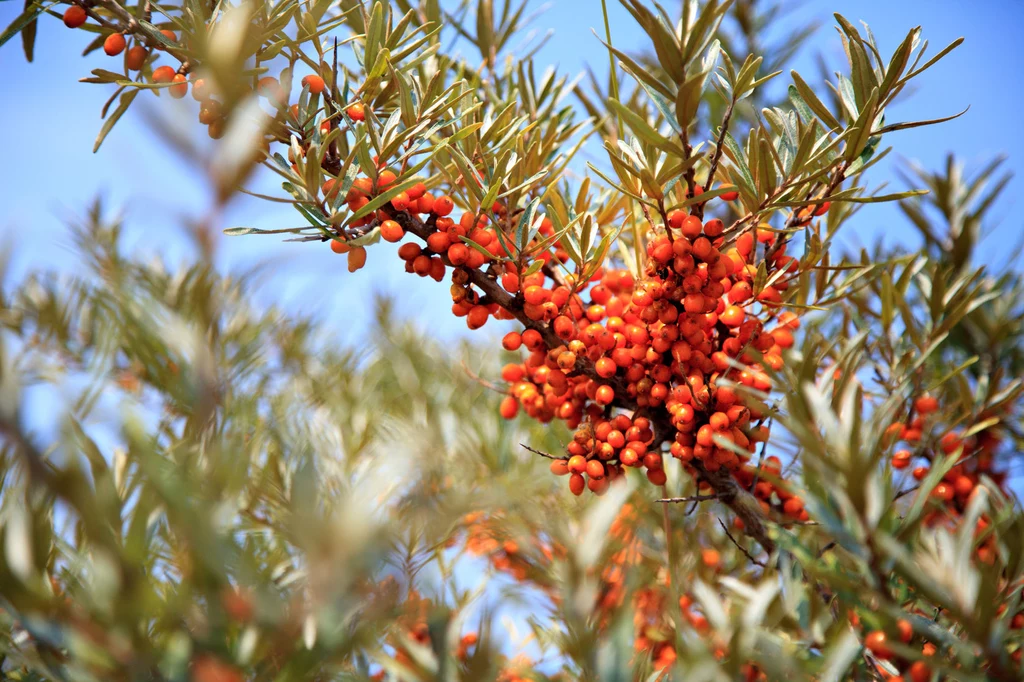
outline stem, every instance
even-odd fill
[[[719,134],[716,143],[716,147],[707,176],[705,190],[710,190],[724,150],[724,138],[727,133],[736,100],[734,95],[730,102],[724,115]],[[704,204],[696,204],[695,208],[698,217],[703,219],[704,209]]]

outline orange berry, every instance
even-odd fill
[[[605,468],[602,462],[595,459],[587,462],[586,469],[587,476],[593,479],[602,479],[605,475]]]
[[[85,9],[78,5],[71,5],[65,12],[63,16],[63,23],[69,28],[77,28],[86,23],[88,17]]]
[[[730,188],[731,191],[726,192],[721,195],[720,194],[720,198],[726,201],[735,201],[738,197],[738,192],[734,186],[728,185],[720,185],[718,189],[723,189]]]
[[[192,97],[197,101],[202,102],[209,99],[212,93],[209,85],[205,79],[199,78],[194,81],[192,85]]]
[[[574,495],[578,496],[582,494],[586,484],[584,477],[578,473],[574,473],[570,476],[569,483],[570,490]]]
[[[126,65],[129,70],[138,71],[142,69],[148,56],[147,50],[141,46],[137,45],[128,49],[126,56]]]
[[[880,630],[876,630],[869,633],[865,638],[864,643],[865,647],[878,657],[882,659],[887,659],[892,655],[887,645],[887,636],[885,632]]]
[[[402,227],[395,220],[384,220],[380,226],[380,236],[386,241],[393,243],[398,242],[404,237],[405,233]]]
[[[931,678],[931,671],[927,665],[922,661],[916,661],[910,665],[907,671],[910,682],[928,682]]]
[[[451,198],[446,195],[443,195],[434,199],[431,212],[439,216],[446,216],[450,214],[454,208],[454,204]]]
[[[354,247],[349,252],[347,258],[348,271],[351,273],[357,271],[365,265],[367,257],[367,253],[365,247]]]
[[[508,351],[512,352],[518,350],[522,345],[522,336],[518,332],[512,331],[505,335],[502,340],[502,346]]]
[[[681,222],[680,229],[683,236],[691,240],[695,240],[702,233],[703,225],[698,217],[690,215],[686,215]]]
[[[943,501],[948,502],[952,500],[954,496],[954,488],[945,483],[940,483],[936,485],[931,494],[936,498]]]
[[[321,94],[325,89],[326,85],[324,79],[317,75],[308,75],[303,78],[301,82],[303,86],[308,88],[311,94]]]
[[[472,308],[467,316],[467,325],[469,328],[474,330],[480,328],[485,325],[489,317],[490,313],[486,306],[478,305]]]
[[[595,394],[595,399],[598,404],[607,405],[613,401],[615,396],[614,391],[610,386],[602,385],[597,390]]]
[[[565,475],[569,473],[567,461],[562,459],[552,460],[549,468],[552,473],[559,476]]]
[[[578,474],[583,473],[587,470],[587,459],[581,455],[573,455],[568,461],[568,467],[570,472]]]
[[[973,490],[975,486],[974,482],[966,476],[958,476],[954,482],[954,489],[957,496],[964,497],[968,496]]]
[[[413,201],[417,200],[425,194],[427,189],[423,182],[418,182],[406,191],[408,198]]]
[[[221,119],[211,121],[208,125],[208,134],[211,139],[219,139],[224,136],[225,126],[223,119]]]
[[[346,110],[346,114],[354,121],[365,121],[365,113],[364,104],[357,102],[348,107]]]
[[[116,56],[122,53],[126,46],[126,41],[124,35],[120,33],[114,33],[107,36],[103,44],[104,52],[109,56]]]
[[[714,549],[708,548],[702,550],[702,561],[704,565],[710,568],[717,568],[720,563],[720,555],[718,551]]]
[[[506,396],[502,401],[499,408],[500,414],[504,419],[514,419],[518,413],[519,407],[518,401],[513,396]]]
[[[176,99],[181,99],[188,93],[188,83],[185,75],[178,73],[173,76],[172,81],[173,85],[168,89],[171,96]]]
[[[172,67],[164,65],[166,66],[160,66],[153,70],[152,77],[153,82],[158,83],[170,83],[174,79],[175,71]]]
[[[651,484],[659,486],[664,485],[667,481],[667,473],[662,469],[647,469],[646,476]]]
[[[910,642],[913,637],[913,628],[910,622],[905,619],[899,619],[896,624],[896,628],[898,632],[900,641],[905,644]]]
[[[801,498],[795,496],[785,501],[783,509],[786,514],[792,516],[798,516],[805,506]]]
[[[343,254],[348,253],[352,248],[344,242],[339,239],[332,239],[330,242],[330,246],[333,252],[339,254]]]
[[[453,266],[458,266],[467,263],[470,258],[470,249],[464,243],[456,243],[449,246],[447,252],[447,257]]]
[[[925,395],[920,397],[915,400],[914,405],[916,412],[922,415],[926,415],[938,410],[939,406],[938,400],[932,396]]]
[[[164,29],[159,32],[170,42],[173,43],[177,42],[177,36],[175,32],[168,29]]]
[[[614,376],[617,370],[617,366],[614,361],[607,357],[601,357],[596,361],[595,366],[596,373],[603,378],[609,378]]]
[[[735,305],[729,305],[719,316],[719,320],[725,325],[729,327],[739,327],[743,322],[745,317],[745,313],[743,309]]]

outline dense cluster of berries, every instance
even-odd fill
[[[471,555],[485,557],[494,569],[508,575],[518,582],[523,582],[530,578],[536,579],[537,573],[533,568],[529,553],[523,551],[518,541],[502,533],[493,518],[481,512],[474,512],[465,516],[461,522],[466,533],[464,546]],[[541,560],[549,562],[555,558],[556,552],[564,557],[564,550],[534,536],[532,540],[532,548]]]
[[[915,399],[910,417],[907,421],[893,423],[886,432],[887,444],[902,443],[906,446],[896,449],[890,462],[895,470],[911,470],[911,477],[922,483],[928,476],[936,460],[960,453],[957,461],[928,492],[940,504],[932,506],[924,518],[926,525],[944,524],[952,528],[958,524],[969,502],[985,476],[994,485],[1002,487],[1006,479],[1006,472],[994,470],[995,454],[1002,441],[1001,433],[992,428],[983,429],[967,439],[953,431],[940,431],[943,427],[939,418],[939,402],[934,396],[924,395]],[[976,550],[978,559],[991,564],[995,558],[994,538],[984,532],[991,522],[984,513],[977,521],[976,534],[983,537]],[[932,436],[936,431],[943,434],[937,438],[937,447],[931,446]]]
[[[765,367],[777,370],[800,322],[793,313],[779,311],[782,297],[799,265],[769,229],[744,230],[728,247],[721,219],[702,220],[681,210],[668,215],[668,225],[647,243],[648,264],[640,280],[625,270],[597,270],[587,283],[543,267],[522,274],[514,262],[493,260],[507,251],[505,230],[495,228],[507,214],[499,203],[491,207],[493,216],[466,212],[457,220],[450,217],[455,204],[446,196],[433,197],[420,183],[359,222],[378,224],[382,238],[396,243],[405,236],[401,217],[420,215],[426,246],[406,242],[397,251],[411,273],[441,281],[451,266],[453,314],[465,318],[470,329],[482,327],[489,318],[525,320],[526,330],[506,334],[502,344],[507,351],[527,350],[523,362],[505,366],[502,375],[511,388],[501,407],[502,416],[513,419],[520,409],[543,423],[559,418],[577,431],[564,460],[552,463],[552,472],[568,476],[570,490],[579,496],[586,488],[600,495],[625,467],[643,468],[650,482],[659,486],[667,481],[660,443],[668,439],[671,455],[684,463],[696,461],[707,471],[727,470],[750,484],[758,473],[747,463],[757,446],[769,437],[760,414],[746,406],[741,394],[745,389],[767,393],[772,387]],[[393,172],[382,170],[376,181],[358,178],[344,199],[356,211],[396,181]],[[470,272],[484,270],[517,304],[519,315],[475,288]],[[776,492],[783,512],[795,518],[806,517],[800,501],[763,479],[758,494],[767,506]],[[765,245],[772,282],[755,290],[753,257],[758,243]],[[330,243],[335,252],[348,253],[350,271],[365,264],[365,248],[347,245],[341,234]],[[568,261],[568,254],[555,243],[535,256],[545,264]],[[554,235],[550,220],[541,219],[534,244]],[[321,189],[328,199],[336,189],[336,180],[330,178]]]
[[[911,622],[906,619],[898,619],[891,631],[871,630],[863,636],[864,646],[878,659],[885,661],[899,672],[895,675],[880,667],[876,669],[881,678],[891,682],[928,682],[932,679],[933,667],[956,667],[956,661],[945,659],[939,660],[939,652],[935,644],[926,640],[921,634],[915,631]],[[921,653],[916,661],[895,653],[893,642]],[[1018,631],[1024,629],[1024,609],[1013,615],[1009,625],[1010,629]],[[1024,649],[1018,647],[1011,655],[1011,659],[1019,665],[1024,657]],[[997,615],[1004,616],[1008,607],[1004,601],[997,610]],[[860,625],[859,617],[853,612],[849,618],[854,626]],[[918,610],[915,615],[929,620],[933,615]],[[937,660],[935,666],[929,664],[932,658]],[[1022,589],[1018,585],[1017,592]]]
[[[781,368],[783,350],[793,345],[792,332],[800,323],[792,313],[777,314],[782,294],[789,285],[786,275],[796,271],[798,263],[785,254],[785,244],[771,250],[771,268],[784,271],[772,284],[754,292],[753,281],[757,271],[751,263],[756,241],[772,245],[776,233],[766,230],[744,232],[725,252],[724,227],[720,219],[702,220],[679,211],[670,214],[668,229],[648,242],[648,267],[639,282],[627,271],[607,270],[587,292],[588,302],[564,285],[542,286],[543,274],[524,291],[525,302],[534,306],[551,304],[554,331],[566,344],[549,350],[537,333],[524,332],[520,340],[530,353],[524,364],[505,368],[504,378],[512,383],[511,395],[531,417],[544,421],[558,417],[577,430],[566,464],[552,466],[556,473],[570,473],[570,489],[579,495],[585,486],[598,493],[626,467],[644,467],[655,486],[666,482],[661,453],[655,445],[655,418],[671,428],[670,454],[685,463],[698,460],[707,471],[727,470],[754,478],[747,462],[757,443],[767,440],[767,428],[754,422],[762,416],[744,405],[738,386],[766,393],[772,386],[764,367]],[[580,355],[593,363],[597,378],[571,374]],[[613,405],[635,405],[634,418],[607,413]],[[514,332],[505,338],[505,349],[514,350],[520,345]],[[761,318],[777,322],[768,330]]]

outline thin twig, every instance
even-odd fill
[[[765,563],[754,558],[733,536],[723,521],[719,517],[718,521],[727,536],[738,549],[753,563],[762,567],[766,567]]]
[[[723,117],[720,132],[716,144],[716,148],[712,159],[705,183],[705,191],[710,191],[724,150],[724,139],[728,131],[730,121],[736,101],[734,94]],[[695,208],[698,217],[703,219],[704,208],[704,204],[696,204]]]
[[[468,376],[473,380],[486,388],[504,395],[508,394],[509,390],[494,383],[484,379],[470,370],[470,369],[463,359],[460,364]]]
[[[533,453],[549,459],[556,460],[564,460],[566,457],[560,457],[549,454],[531,447],[520,442],[520,446]]]
[[[719,494],[700,494],[696,495],[681,497],[671,497],[658,499],[657,502],[662,503],[680,503],[695,502],[720,499]]]

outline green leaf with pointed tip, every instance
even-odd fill
[[[265,229],[250,227],[232,227],[223,229],[222,233],[227,236],[240,236],[252,234],[300,234],[311,229],[307,226],[293,228]]]
[[[97,152],[105,139],[114,126],[127,110],[140,91],[136,89],[125,91],[121,96],[118,105],[115,109],[104,122],[94,143],[93,153]]]
[[[0,36],[0,47],[24,29],[29,25],[35,22],[36,18],[58,2],[54,1],[46,4],[40,2],[36,3],[30,2],[26,7],[22,14],[17,17],[4,31]]]
[[[791,73],[797,93],[802,102],[818,117],[829,130],[835,130],[841,128],[839,121],[833,115],[796,71],[794,69]],[[791,90],[790,94],[791,100],[794,94]]]

